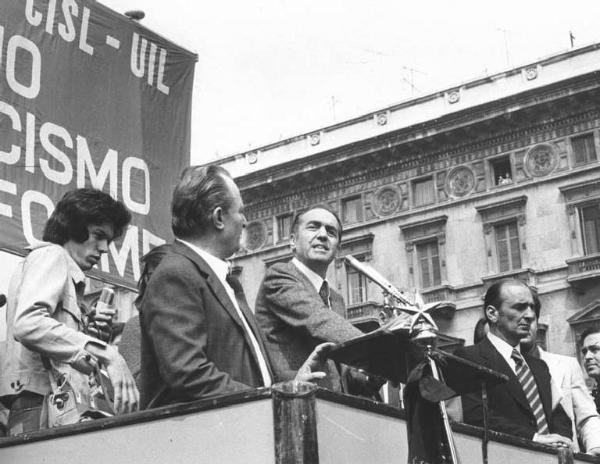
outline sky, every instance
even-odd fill
[[[141,24],[197,54],[193,95],[191,164],[201,164],[226,156],[246,151],[477,78],[512,68],[569,49],[571,30],[577,48],[600,40],[600,2],[588,0],[557,1],[519,0],[488,1],[458,0],[447,1],[335,0],[304,1],[272,0],[203,2],[190,0],[99,0],[118,13],[140,8],[147,14]]]

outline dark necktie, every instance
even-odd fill
[[[592,396],[593,396],[597,411],[600,412],[600,395],[599,388],[597,385],[592,391]]]
[[[330,306],[329,301],[329,287],[327,281],[324,280],[321,287],[319,291],[319,294],[322,300],[327,307],[329,307]]]
[[[535,380],[529,367],[518,350],[514,349],[513,350],[510,357],[516,362],[516,375],[528,401],[536,421],[538,433],[543,434],[549,433],[549,429]]]
[[[227,274],[226,279],[227,282],[233,290],[239,307],[244,316],[249,324],[251,324],[250,318],[251,316],[251,311],[249,307],[241,284],[235,275],[231,274]]]

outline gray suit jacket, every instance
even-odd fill
[[[182,243],[175,242],[171,250],[162,260],[150,278],[140,306],[140,318],[142,338],[141,379],[141,405],[145,408],[215,396],[263,385],[256,354],[239,317],[225,289],[210,267],[198,254]],[[251,313],[245,317],[264,351],[259,329]]]
[[[276,380],[281,381],[293,379],[297,371],[317,344],[324,342],[341,343],[363,334],[344,318],[345,309],[343,298],[333,290],[330,291],[331,309],[325,305],[317,291],[306,276],[291,262],[275,264],[268,269],[258,292],[255,308],[257,321],[264,335]],[[328,374],[327,378],[318,382],[319,386],[335,390],[340,390],[339,375],[331,360],[324,369]]]

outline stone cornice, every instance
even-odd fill
[[[589,110],[582,113],[572,114],[563,118],[531,125],[523,129],[515,129],[506,134],[491,137],[484,140],[468,143],[458,144],[452,147],[438,150],[428,153],[417,153],[410,159],[395,160],[387,161],[381,165],[356,171],[351,176],[339,177],[316,186],[303,183],[302,187],[290,193],[285,193],[278,195],[269,195],[270,199],[252,202],[252,197],[261,189],[246,191],[241,186],[245,196],[251,195],[247,199],[247,211],[252,212],[265,209],[272,205],[282,205],[290,204],[308,194],[331,192],[343,188],[375,180],[381,185],[407,179],[413,177],[407,168],[416,167],[426,159],[430,163],[440,163],[439,169],[452,167],[464,163],[460,156],[475,153],[474,157],[484,159],[488,156],[497,155],[506,151],[524,149],[533,145],[531,138],[532,134],[537,134],[536,143],[549,142],[556,138],[558,132],[570,133],[578,122],[594,119],[594,126],[600,126],[600,110]],[[511,140],[510,147],[498,150],[498,144]],[[255,197],[264,198],[263,194]]]
[[[595,74],[591,73],[540,89],[536,89],[489,103],[478,108],[473,108],[415,126],[402,129],[390,134],[374,136],[369,139],[315,154],[295,161],[283,163],[257,172],[236,178],[236,182],[244,189],[256,188],[263,184],[266,177],[272,182],[291,177],[299,173],[326,167],[341,160],[348,161],[353,158],[370,154],[383,150],[395,148],[403,144],[420,142],[456,129],[471,126],[500,117],[512,117],[520,111],[534,108],[564,98],[576,99],[579,93],[599,89],[600,85]],[[525,135],[523,131],[517,129],[499,137],[502,142],[514,140],[514,134]],[[556,121],[547,120],[535,126],[547,124],[555,125]]]

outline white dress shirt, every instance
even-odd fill
[[[256,354],[264,386],[268,387],[272,385],[272,380],[266,363],[265,355],[261,350],[255,335],[250,328],[247,321],[238,304],[234,291],[226,280],[229,269],[229,263],[220,259],[196,246],[184,240],[178,239],[177,240],[189,247],[202,258],[216,275],[226,291],[243,325],[245,331],[248,335],[254,350]]]
[[[307,277],[318,293],[319,293],[322,286],[324,282],[328,282],[319,275],[313,271],[296,258],[295,257],[292,259],[292,263]],[[330,302],[330,295],[328,292],[328,306],[331,307]],[[329,289],[329,282],[328,284],[328,291]]]
[[[504,340],[490,332],[488,332],[487,336],[489,340],[496,349],[506,361],[516,375],[516,362],[511,357],[513,349],[515,349],[520,352],[520,345],[518,344],[514,347],[509,344]]]

